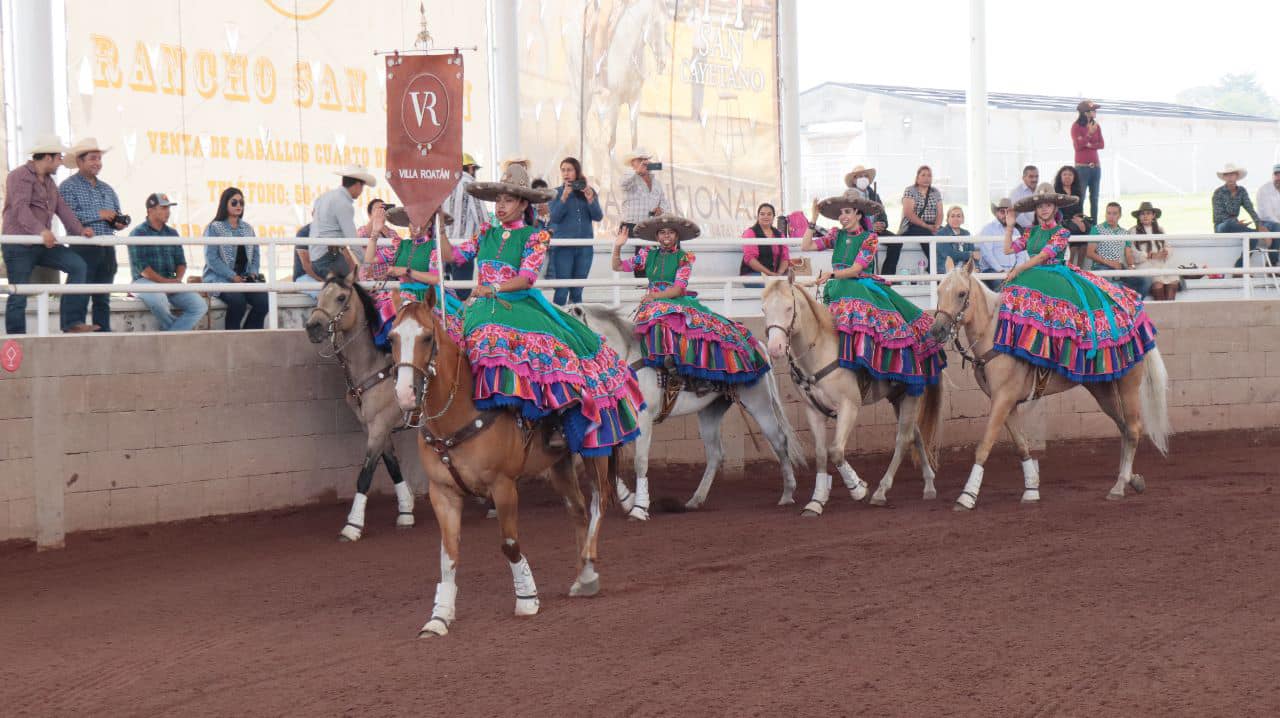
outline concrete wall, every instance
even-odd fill
[[[0,372],[0,540],[36,538],[44,545],[59,546],[63,533],[272,509],[350,496],[363,448],[362,434],[342,398],[343,386],[336,364],[321,359],[299,331],[68,336],[20,340],[26,356],[18,373]],[[1280,301],[1184,302],[1150,307],[1171,377],[1171,421],[1178,433],[1276,425],[1280,420]],[[1115,430],[1082,389],[1041,401],[1031,416],[1032,431],[1051,438],[1115,437]],[[947,374],[954,387],[948,398],[946,437],[949,446],[974,444],[984,428],[988,402],[956,360]],[[672,419],[660,426],[653,448],[653,476],[666,464],[703,463],[703,452],[694,417]],[[865,409],[851,444],[851,453],[885,451],[892,441],[892,411],[886,403]],[[769,458],[753,446],[740,412],[731,411],[724,432],[730,475],[749,461]],[[797,393],[783,370],[779,372],[787,412],[806,445],[812,446]],[[410,435],[398,437],[409,479],[420,493],[424,484]],[[390,483],[380,469],[374,487],[388,492]],[[1175,455],[1193,445],[1184,440],[1175,441]],[[759,333],[759,319],[746,322]]]

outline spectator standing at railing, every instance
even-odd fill
[[[265,281],[260,272],[260,253],[257,244],[206,245],[203,281],[207,283],[251,283]],[[262,329],[268,309],[268,298],[266,292],[224,292],[214,295],[226,304],[225,330]],[[240,238],[256,236],[251,225],[244,221],[245,206],[243,194],[238,188],[230,187],[222,192],[214,220],[206,228],[204,237]]]
[[[477,235],[486,220],[484,207],[481,202],[470,195],[466,190],[467,186],[475,181],[480,167],[471,154],[463,152],[460,177],[450,196],[443,204],[442,210],[446,215],[454,218],[454,223],[449,230],[449,234],[460,242],[466,241]],[[448,279],[458,281],[470,281],[474,276],[474,261],[446,265],[445,270]],[[471,289],[458,289],[457,296],[464,301],[470,296]]]
[[[1136,260],[1134,250],[1125,239],[1088,243],[1087,256],[1091,263],[1090,270],[1107,269],[1119,270],[1134,269]],[[1092,228],[1090,234],[1096,236],[1127,236],[1130,232],[1120,224],[1122,209],[1120,203],[1112,202],[1106,205],[1105,220]],[[1151,280],[1146,277],[1116,277],[1119,282],[1135,290],[1141,296],[1146,296]],[[1150,206],[1150,202],[1143,205]]]
[[[1089,198],[1089,218],[1096,223],[1098,214],[1101,168],[1098,150],[1105,148],[1105,141],[1096,117],[1099,104],[1087,99],[1082,101],[1077,105],[1078,119],[1072,124],[1070,132],[1074,149],[1075,169],[1081,191],[1075,194],[1083,199],[1087,191]]]
[[[128,226],[117,195],[112,187],[100,179],[104,154],[111,148],[102,148],[94,137],[86,137],[71,147],[64,160],[64,166],[78,171],[60,184],[59,193],[75,213],[82,226],[91,228],[97,237],[110,236]],[[113,284],[118,268],[115,245],[101,246],[79,245],[71,248],[86,264],[86,282],[92,284]],[[89,295],[93,322],[103,332],[110,331],[111,314],[109,293]]]
[[[587,279],[593,263],[594,248],[589,246],[573,247],[556,247],[555,242],[559,239],[594,239],[594,223],[603,220],[603,213],[596,190],[583,175],[580,161],[573,157],[567,157],[559,164],[563,184],[555,189],[556,194],[550,202],[550,226],[553,236],[549,259],[549,274],[557,279]],[[582,287],[554,289],[553,302],[562,306],[568,303],[582,303]]]
[[[672,205],[666,196],[661,182],[657,181],[650,168],[652,154],[643,148],[636,148],[623,158],[632,171],[619,182],[622,193],[622,226],[630,232],[637,224],[650,218],[672,212]],[[638,267],[632,274],[637,277],[643,277],[642,268]]]
[[[1275,226],[1280,226],[1280,164],[1275,164],[1273,168],[1272,181],[1264,184],[1257,191],[1257,211],[1260,218],[1263,222]],[[1273,238],[1270,242],[1269,260],[1273,266],[1280,265],[1280,239]]]
[[[31,160],[7,174],[1,233],[5,235],[32,235],[41,237],[41,244],[4,244],[0,247],[7,269],[9,284],[28,284],[35,266],[43,266],[66,272],[68,284],[86,283],[87,271],[84,261],[69,247],[59,244],[51,230],[53,215],[57,215],[69,233],[93,237],[92,228],[82,226],[74,212],[61,196],[52,178],[66,150],[57,136],[48,135],[39,137],[29,153]],[[60,300],[60,326],[64,333],[95,332],[100,327],[84,323],[88,305],[88,295],[66,294]],[[25,334],[27,296],[14,294],[7,297],[5,319],[7,334]]]
[[[1039,169],[1033,165],[1028,165],[1023,169],[1022,180],[1010,193],[1009,198],[1012,203],[1016,203],[1020,200],[1031,196],[1035,194],[1039,181]],[[1016,224],[1023,228],[1031,227],[1034,220],[1034,212],[1030,211],[1016,214]],[[1000,235],[1003,236],[1003,228]]]
[[[1256,211],[1245,188],[1237,184],[1247,176],[1247,170],[1229,163],[1223,169],[1215,174],[1225,183],[1215,190],[1212,196],[1212,202],[1214,229],[1216,233],[1244,233],[1256,231],[1263,232],[1280,232],[1280,223],[1262,220]],[[1273,239],[1251,239],[1249,243],[1250,251],[1260,247],[1267,249],[1273,247]],[[1256,229],[1252,229],[1238,218],[1242,208],[1255,223]],[[1242,255],[1234,266],[1242,267],[1246,258]]]
[[[1004,253],[1003,239],[1008,213],[1013,212],[1012,203],[1009,198],[1002,198],[990,206],[995,219],[980,230],[979,236],[993,239],[977,243],[980,271],[984,273],[1006,273],[1015,266],[1027,261],[1030,257],[1024,250],[1011,255]],[[984,280],[991,289],[998,289],[1001,280]],[[1015,233],[1020,234],[1026,228],[1015,224]]]
[[[175,245],[132,245],[128,248],[134,284],[182,284],[187,266],[184,249],[176,240],[180,234],[167,224],[171,214],[170,206],[177,206],[163,193],[153,193],[144,200],[148,218],[130,233],[130,237],[174,237]],[[161,331],[185,331],[193,329],[208,311],[207,303],[195,293],[168,293],[139,291],[134,295],[146,305],[158,321]],[[180,310],[175,316],[174,309]]]
[[[340,238],[351,239],[356,237],[354,200],[361,195],[366,187],[376,187],[378,181],[368,170],[361,166],[349,165],[335,172],[341,179],[341,186],[319,195],[313,206],[313,217],[309,235],[312,240]],[[299,278],[299,282],[322,282],[332,272],[342,275],[350,274],[355,268],[357,263],[349,248],[342,245],[330,245],[314,240],[309,246],[307,259],[302,263],[307,276]],[[310,294],[315,298],[317,291]]]
[[[945,265],[946,258],[951,258],[956,264],[962,264],[970,259],[979,260],[980,256],[973,243],[969,242],[957,241],[936,244],[935,254],[939,263]],[[964,214],[962,208],[958,206],[953,206],[946,213],[946,224],[938,230],[937,236],[966,237],[971,236],[970,232],[962,226],[964,221]]]
[[[903,207],[903,215],[900,227],[899,236],[934,236],[942,225],[942,216],[943,199],[940,191],[932,186],[932,171],[929,166],[923,165],[918,168],[914,184],[905,189],[902,197]],[[885,261],[881,273],[888,275],[896,274],[900,254],[903,248],[903,244],[894,244],[886,246]],[[920,248],[925,255],[925,272],[930,270],[927,246],[921,243]]]

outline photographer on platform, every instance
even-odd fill
[[[626,176],[620,184],[623,193],[622,202],[622,218],[621,227],[631,232],[637,224],[653,217],[672,212],[672,206],[664,191],[662,184],[655,179],[652,172],[662,170],[662,164],[651,162],[652,155],[643,148],[637,148],[624,158],[634,173]],[[642,267],[635,270],[635,276],[640,277],[644,276]]]
[[[563,184],[555,189],[556,195],[550,202],[550,225],[553,237],[549,260],[555,279],[587,279],[593,260],[594,248],[589,246],[557,247],[555,241],[561,239],[594,239],[593,223],[603,220],[603,214],[596,191],[582,174],[581,164],[576,158],[567,157],[559,164]],[[582,287],[559,287],[554,290],[553,303],[563,306],[567,303],[582,303]]]

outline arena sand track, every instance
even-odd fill
[[[1148,494],[1119,503],[1104,501],[1116,460],[1115,441],[1058,446],[1042,457],[1044,503],[1019,506],[1020,471],[1006,453],[992,459],[978,512],[957,516],[950,508],[968,469],[967,453],[948,453],[938,502],[922,502],[918,477],[900,479],[887,511],[854,504],[839,492],[822,519],[800,519],[795,509],[776,509],[776,469],[763,465],[751,481],[722,482],[700,514],[661,515],[645,526],[610,516],[603,535],[602,596],[570,600],[572,534],[561,507],[543,488],[526,490],[521,535],[544,597],[541,616],[515,619],[509,571],[498,550],[496,526],[471,505],[465,518],[459,620],[447,639],[417,640],[415,634],[428,615],[437,574],[437,533],[425,509],[414,532],[394,532],[392,499],[371,502],[369,537],[354,546],[333,541],[346,507],[331,505],[286,513],[73,536],[66,551],[40,554],[12,546],[0,550],[0,709],[3,715],[423,715],[429,716],[812,715],[1236,716],[1280,714],[1280,494],[1272,486],[1280,471],[1280,432],[1184,437],[1167,463],[1144,445],[1137,463],[1148,479]],[[687,495],[694,478],[655,478],[659,494]],[[885,459],[857,461],[863,476],[877,478]]]

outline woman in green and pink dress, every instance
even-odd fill
[[[866,199],[853,190],[815,204],[812,221],[816,223],[817,213],[838,221],[840,226],[817,238],[813,222],[802,238],[803,251],[828,250],[832,251],[832,271],[822,273],[818,279],[824,302],[832,313],[840,341],[838,359],[840,365],[851,370],[864,370],[875,380],[903,383],[909,395],[921,395],[928,386],[936,384],[946,363],[941,345],[928,336],[932,320],[911,302],[900,295],[881,278],[867,271],[873,266],[878,246],[878,236],[870,230],[868,218],[884,211],[880,204]]]
[[[463,324],[464,346],[474,373],[476,407],[483,409],[514,408],[531,421],[557,415],[570,451],[585,456],[608,455],[615,448],[638,437],[638,417],[645,404],[633,370],[600,337],[575,318],[557,308],[532,286],[546,257],[550,234],[532,227],[531,204],[549,201],[552,192],[532,188],[524,166],[512,163],[499,182],[473,182],[466,191],[478,199],[494,202],[499,225],[483,225],[478,235],[454,247],[443,233],[440,244],[444,261],[462,264],[475,260],[476,288],[472,293]]]
[[[425,228],[413,227],[402,207],[389,214],[380,200],[375,200],[376,204],[371,203],[370,223],[357,229],[357,236],[370,239],[359,272],[360,279],[367,281],[400,281],[400,302],[425,301],[427,291],[433,291],[441,276],[434,231],[435,216]],[[387,348],[387,337],[399,309],[393,289],[384,289],[371,293],[383,325],[375,333],[374,339],[377,346]],[[457,343],[462,344],[462,305],[453,290],[445,288],[444,310],[437,304],[435,311],[444,324],[448,334]],[[384,226],[388,223],[409,226],[411,238],[406,240]],[[391,238],[391,247],[378,246],[378,238]]]
[[[619,252],[629,237],[625,229],[620,231],[613,253],[613,270],[629,272],[642,267],[650,283],[636,314],[635,331],[641,340],[645,365],[675,372],[684,377],[725,385],[750,385],[771,369],[756,341],[745,327],[706,308],[687,287],[696,257],[682,248],[681,243],[699,237],[700,229],[692,221],[677,216],[663,215],[642,222],[635,227],[634,234],[639,239],[656,243],[655,247],[642,247],[632,259],[622,260]]]
[[[1056,193],[1051,186],[1044,185],[1033,195],[1014,204],[1015,212],[1035,211],[1034,226],[1014,237],[1014,213],[1009,213],[1004,241],[1006,255],[1025,250],[1031,258],[1009,270],[1002,291],[994,349],[1056,372],[1070,380],[1081,383],[1113,381],[1123,376],[1154,347],[1156,332],[1137,293],[1065,262],[1070,231],[1056,221],[1059,208],[1077,201],[1075,197]]]

